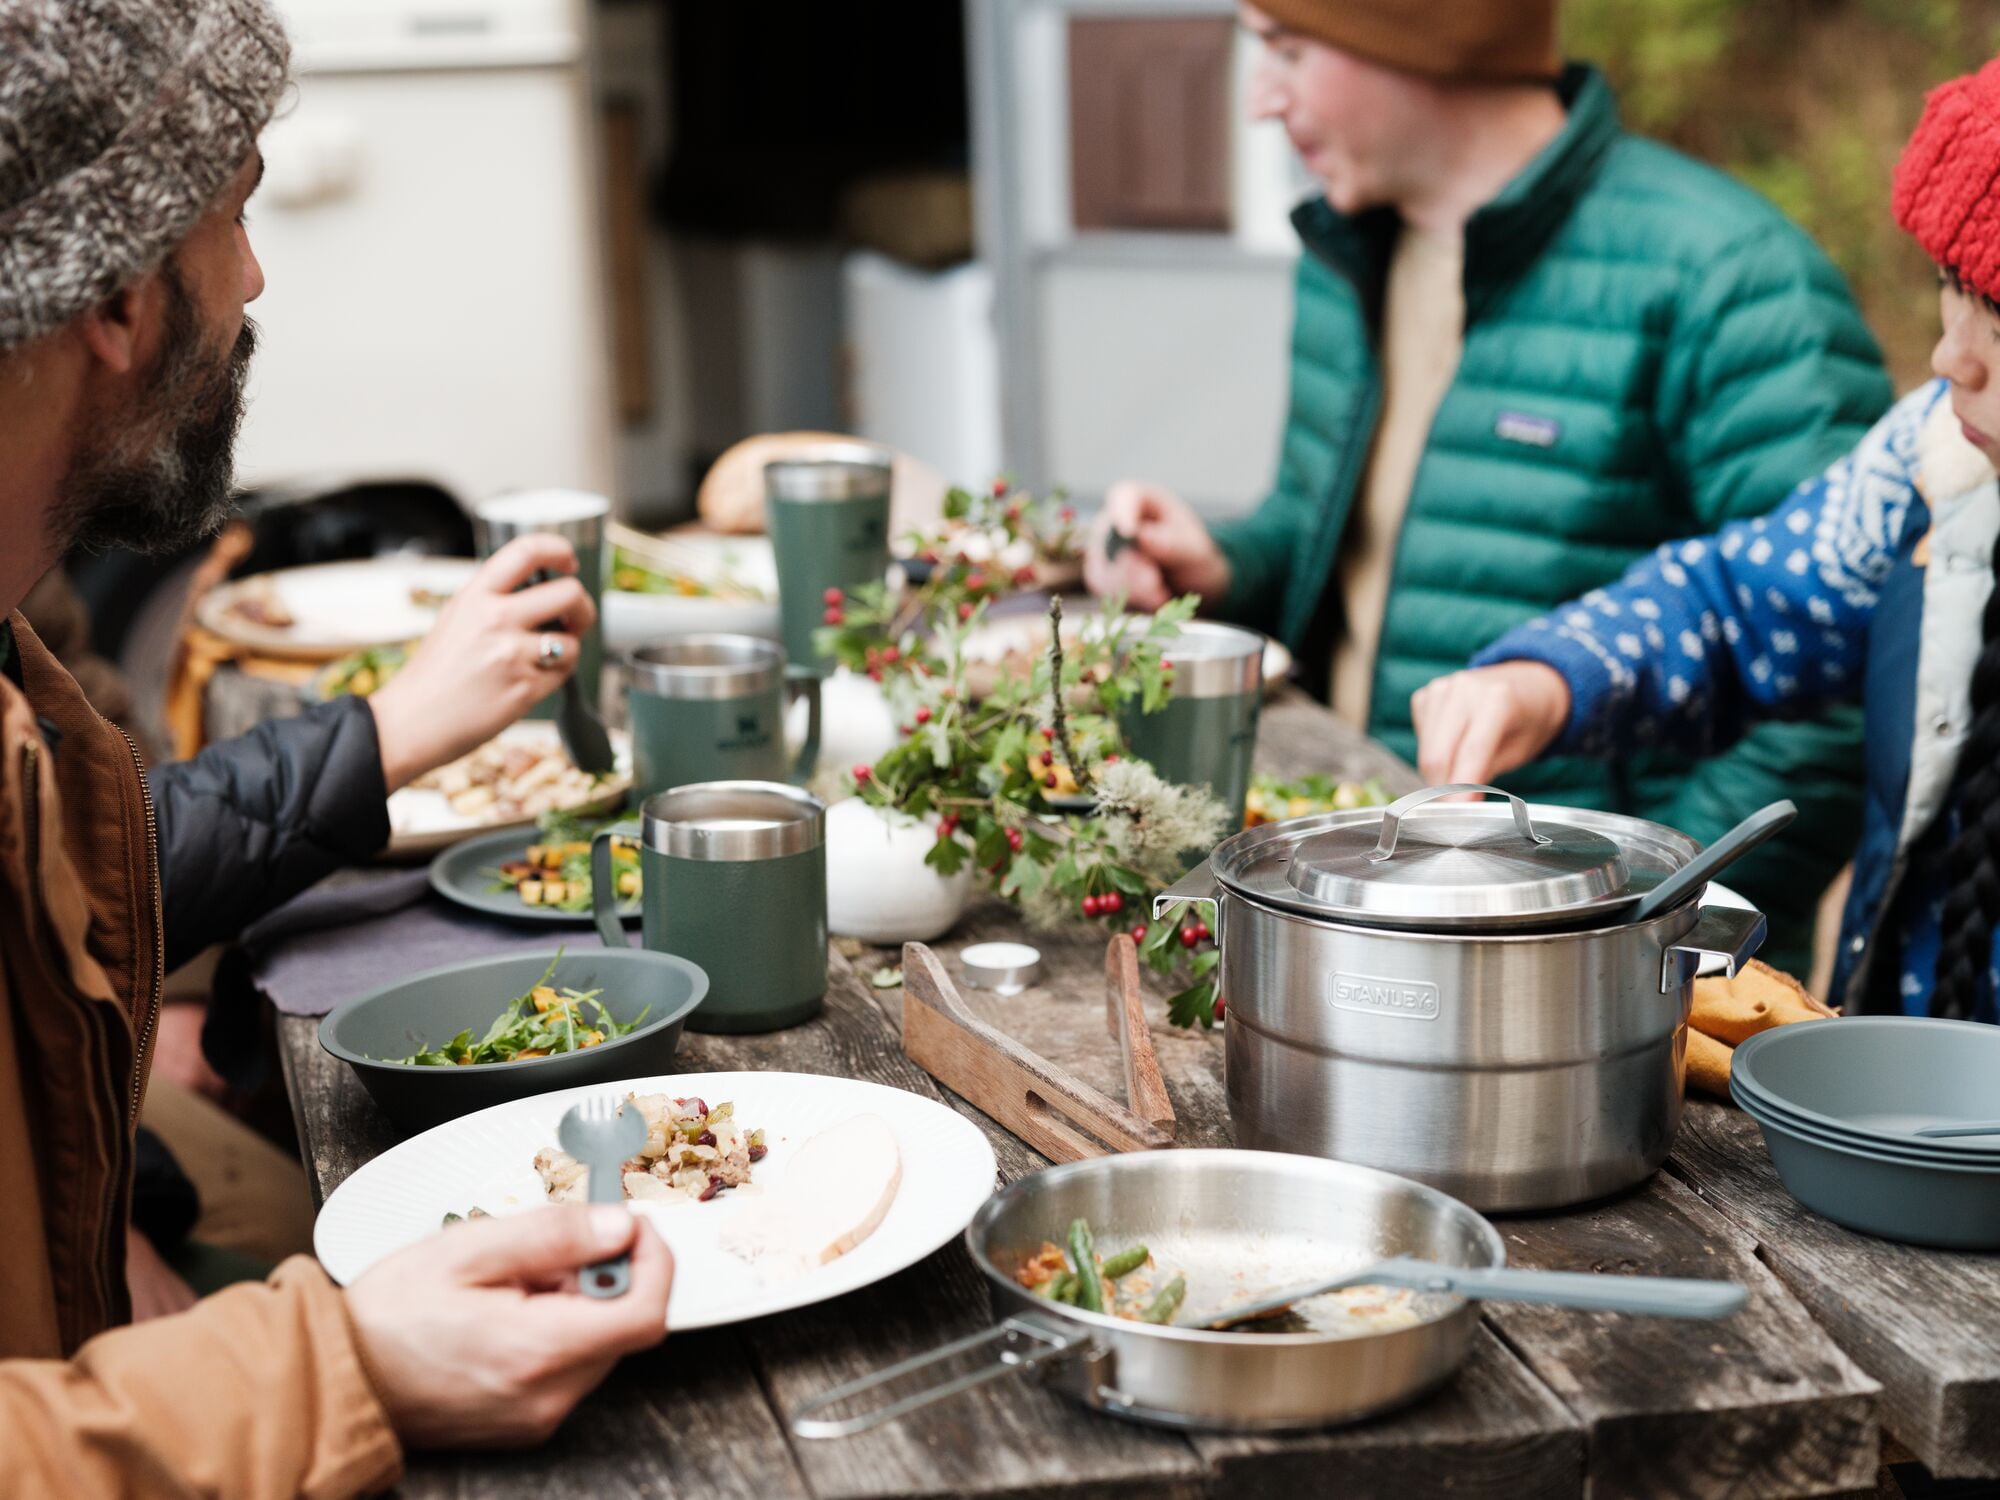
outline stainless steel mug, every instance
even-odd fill
[[[798,788],[767,781],[719,781],[682,786],[646,799],[641,809],[642,943],[647,948],[680,956],[698,965],[711,979],[708,997],[687,1024],[698,1031],[763,1032],[799,1024],[820,1013],[827,985],[825,804]],[[600,830],[592,849],[594,915],[605,946],[626,945],[611,876],[610,838],[615,829]]]
[[[1251,630],[1205,621],[1183,623],[1178,636],[1163,647],[1163,660],[1173,668],[1169,702],[1149,715],[1132,705],[1121,718],[1130,751],[1149,762],[1170,783],[1208,788],[1232,813],[1232,829],[1242,825],[1262,698],[1263,635]]]
[[[687,783],[724,780],[801,781],[812,773],[820,732],[819,678],[805,669],[788,666],[777,643],[743,635],[704,634],[683,637],[633,652],[626,658],[636,794],[642,799]],[[787,753],[784,732],[789,685],[808,699],[807,735],[795,758]]]
[[[599,608],[597,622],[580,638],[577,677],[585,703],[593,712],[599,711],[602,664],[602,594],[610,557],[604,534],[611,507],[608,498],[586,492],[554,489],[517,492],[489,499],[474,508],[476,545],[482,557],[490,555],[518,535],[544,532],[569,541],[577,556],[578,576]],[[555,719],[561,695],[558,689],[529,709],[528,718]]]
[[[860,584],[883,581],[889,562],[889,512],[893,456],[886,450],[862,444],[829,444],[800,456],[766,464],[766,526],[772,540],[779,580],[781,636],[789,661],[823,676],[830,670],[814,650],[813,635],[825,622],[828,590],[848,591]]]

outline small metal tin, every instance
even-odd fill
[[[1028,944],[1012,942],[988,942],[966,946],[958,956],[969,985],[1007,996],[1015,995],[1040,982],[1043,966],[1041,952]]]

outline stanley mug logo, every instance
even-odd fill
[[[1335,972],[1329,976],[1328,991],[1332,1005],[1339,1009],[1424,1020],[1436,1020],[1440,1013],[1441,1006],[1439,988],[1431,982],[1398,980]]]

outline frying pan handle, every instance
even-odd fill
[[[1031,1317],[1015,1316],[998,1325],[833,1388],[795,1407],[790,1418],[791,1431],[802,1439],[840,1438],[864,1432],[921,1408],[1015,1372],[1031,1372],[1062,1361],[1092,1342],[1088,1330],[1061,1328]],[[961,1375],[844,1419],[824,1418],[817,1413],[931,1367],[953,1361],[962,1355],[997,1341],[1003,1346],[991,1361]]]
[[[1732,976],[1761,948],[1767,933],[1767,920],[1761,912],[1737,908],[1701,907],[1695,926],[1680,940],[1663,951],[1661,993],[1670,994],[1694,980],[1704,957],[1721,959],[1727,975]]]
[[[1418,789],[1398,799],[1384,810],[1381,817],[1381,833],[1376,847],[1367,857],[1372,864],[1392,858],[1397,845],[1401,818],[1418,807],[1444,796],[1469,793],[1484,793],[1506,798],[1510,804],[1515,824],[1522,836],[1534,845],[1551,843],[1549,838],[1538,833],[1533,826],[1525,802],[1519,797],[1493,786],[1473,783],[1452,783]]]

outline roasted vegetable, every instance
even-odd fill
[[[1086,1311],[1101,1312],[1105,1310],[1101,1280],[1095,1256],[1093,1238],[1087,1220],[1079,1218],[1072,1222],[1068,1234],[1069,1253],[1078,1282],[1077,1305]]]
[[[1102,1277],[1114,1280],[1123,1277],[1146,1263],[1148,1256],[1148,1249],[1143,1244],[1131,1247],[1103,1261],[1101,1271]]]
[[[1169,1323],[1178,1311],[1186,1293],[1185,1278],[1177,1274],[1154,1298],[1146,1307],[1140,1316],[1143,1321],[1158,1324]]]

